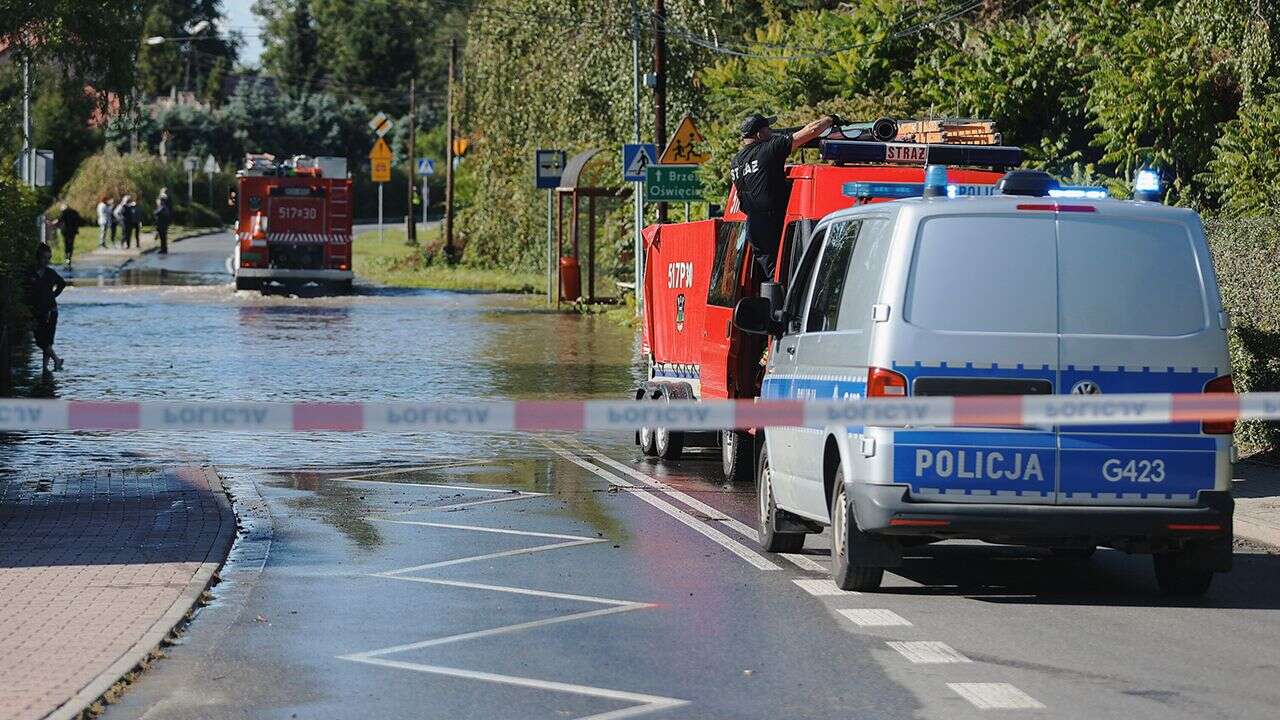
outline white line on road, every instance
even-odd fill
[[[1046,706],[1009,683],[947,683],[948,687],[980,709],[1041,709]]]
[[[589,686],[505,675],[376,658],[348,656],[343,658],[357,662],[429,673],[551,691],[570,693],[609,700],[640,703],[637,705],[581,718],[577,720],[616,720],[687,705],[688,701],[660,696],[620,691]]]
[[[645,493],[635,493],[632,495],[647,503],[721,546],[760,570],[778,570],[777,566],[755,551],[653,494]],[[616,486],[635,488],[632,483],[602,468],[592,464],[568,451],[544,439],[543,443],[556,454]]]
[[[548,598],[617,606],[627,606],[634,610],[643,607],[654,607],[654,605],[640,602],[585,595],[563,593],[507,586],[493,585],[473,582],[427,578],[390,573],[379,573],[374,576],[446,586],[484,590]]]
[[[910,626],[912,623],[891,610],[885,609],[840,609],[836,611],[857,625],[870,627],[883,626]]]
[[[803,570],[821,573],[829,573],[829,568],[805,555],[790,553],[781,553],[782,557]]]
[[[901,654],[913,664],[969,663],[970,659],[946,644],[938,641],[888,641],[887,645]]]
[[[798,578],[793,580],[793,583],[813,596],[833,596],[860,595],[855,591],[847,591],[840,589],[830,578]]]
[[[569,443],[598,462],[606,464],[625,473],[648,487],[659,490],[673,498],[704,514],[713,521],[721,523],[753,541],[758,541],[758,534],[757,530],[729,516],[722,511],[672,487],[667,484],[597,451],[570,437]]]
[[[448,489],[479,492],[484,493],[500,493],[513,495],[518,494],[524,496],[541,496],[546,494],[528,491],[516,491],[506,488],[500,489],[496,488],[450,485],[421,482],[402,482],[364,479],[364,477],[340,477],[338,478],[325,478],[329,481],[404,487],[415,487],[437,489]],[[378,473],[378,475],[384,475],[389,473]]]
[[[383,522],[441,528],[501,534],[568,540],[587,540],[593,542],[603,542],[604,538],[592,538],[566,534],[526,531],[468,525],[441,523],[422,521],[385,519],[375,517],[371,519]]]

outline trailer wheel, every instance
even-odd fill
[[[734,483],[751,481],[755,475],[753,464],[755,444],[753,436],[745,432],[737,430],[723,430],[720,434],[723,473],[726,480]]]
[[[656,434],[653,428],[647,427],[641,427],[638,432],[640,449],[645,457],[655,457],[658,455],[655,443],[655,438]]]

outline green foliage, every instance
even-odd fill
[[[1208,191],[1227,217],[1246,217],[1277,213],[1276,188],[1280,178],[1280,156],[1275,149],[1280,133],[1280,94],[1272,94],[1242,108],[1240,117],[1221,126],[1221,135],[1213,145],[1213,158],[1208,164],[1208,170],[1202,177]]]
[[[1273,215],[1265,218],[1214,221],[1207,224],[1206,231],[1212,252],[1224,306],[1231,315],[1232,327],[1229,346],[1233,379],[1237,392],[1280,392],[1280,263],[1280,219]],[[1240,424],[1236,434],[1237,445],[1246,452],[1280,448],[1280,423],[1245,422]]]
[[[0,234],[0,328],[8,328],[10,338],[14,336],[16,329],[21,327],[27,315],[24,300],[25,277],[35,261],[37,204],[33,193],[8,172],[0,172]],[[0,348],[6,353],[10,348]]]
[[[123,39],[139,37],[144,6],[144,0],[98,0],[92,3],[81,0],[21,0],[5,3],[0,14],[0,43],[11,49],[16,57],[27,57],[38,64],[53,60],[66,67],[74,67],[78,79],[100,91],[127,91],[133,86],[136,45]]]
[[[203,20],[212,23],[223,19],[221,0],[147,0],[141,38],[166,38],[157,44],[144,42],[137,46],[137,88],[147,95],[168,95],[173,89],[195,93],[197,98],[222,92],[211,85],[210,76],[216,71],[224,76],[236,54],[236,41],[218,35],[216,26],[208,25],[193,34]]]
[[[194,186],[196,205],[186,201],[187,175],[181,162],[165,162],[155,156],[147,154],[119,154],[111,149],[85,160],[65,188],[62,199],[87,219],[96,218],[96,205],[102,196],[118,199],[128,194],[138,200],[145,222],[149,222],[160,188],[167,187],[174,202],[174,224],[195,227],[224,225],[234,219],[223,201],[234,180],[234,175],[225,172],[214,176],[212,200],[210,196],[208,177],[202,173],[197,176]]]

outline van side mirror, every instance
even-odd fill
[[[785,291],[780,283],[772,282],[764,282],[760,288],[760,297],[769,300],[772,316],[776,320],[781,320],[781,314],[784,304]]]
[[[739,300],[735,307],[733,317],[733,324],[740,330],[750,334],[771,335],[777,324],[774,320],[772,306],[768,298],[762,297],[747,297]]]

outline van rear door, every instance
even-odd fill
[[[1058,213],[1058,265],[1061,372],[1060,393],[1201,393],[1216,376],[1229,374],[1224,331],[1218,320],[1220,305],[1206,245],[1194,215],[1100,206],[1096,212]],[[1199,491],[1213,489],[1218,475],[1227,472],[1224,449],[1230,436],[1203,435],[1199,421],[1159,425],[1070,426],[1061,428],[1059,504],[1075,505],[1193,504]]]

